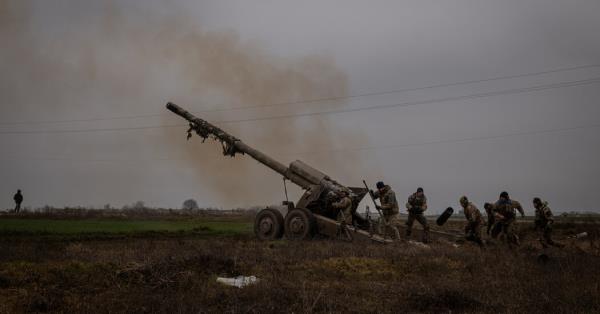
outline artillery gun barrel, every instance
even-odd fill
[[[188,132],[194,131],[204,139],[211,137],[221,142],[223,146],[223,154],[233,157],[236,153],[247,154],[262,164],[268,167],[301,187],[305,189],[309,189],[311,185],[320,184],[317,182],[311,182],[305,178],[301,177],[293,172],[288,167],[258,150],[254,149],[235,137],[206,121],[195,116],[186,110],[170,102],[165,107],[169,110],[190,122],[190,129]]]

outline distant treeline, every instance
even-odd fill
[[[73,207],[57,208],[50,206],[43,207],[34,209],[28,208],[23,209],[19,214],[15,214],[10,211],[5,211],[2,215],[9,216],[51,218],[126,218],[150,218],[187,217],[204,217],[209,216],[213,217],[224,216],[254,216],[260,207],[225,209],[209,208],[178,209],[164,208],[136,207],[125,206],[121,209],[111,208],[106,206],[102,209],[82,207]]]

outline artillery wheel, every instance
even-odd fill
[[[254,225],[254,230],[256,237],[260,240],[275,240],[281,238],[283,234],[284,221],[283,217],[279,211],[267,208],[262,210],[256,215]]]
[[[297,208],[292,210],[286,215],[284,224],[285,228],[285,234],[288,239],[293,240],[303,240],[312,239],[315,233],[316,229],[316,220],[312,213],[305,209],[301,208]]]

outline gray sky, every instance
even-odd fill
[[[22,188],[27,206],[81,206],[124,205],[141,199],[151,206],[178,207],[186,198],[195,198],[203,206],[226,207],[275,204],[284,198],[281,178],[247,157],[224,158],[215,143],[185,142],[185,127],[134,130],[51,133],[55,131],[124,128],[182,124],[163,108],[170,100],[213,122],[399,104],[413,105],[304,117],[249,122],[216,124],[286,164],[299,158],[347,185],[361,186],[361,180],[389,182],[402,200],[423,185],[433,211],[458,205],[458,198],[465,193],[481,207],[483,202],[495,200],[503,189],[528,206],[531,215],[530,201],[535,195],[548,200],[555,210],[598,210],[594,196],[598,189],[600,140],[600,82],[571,83],[600,77],[600,67],[579,67],[600,64],[600,1],[592,0],[422,1],[175,1],[85,1],[65,0],[43,1],[0,0],[0,144],[3,148],[0,167],[0,208],[12,207],[12,193]],[[342,96],[352,96],[572,68],[581,68],[532,76],[343,99],[333,102],[298,103],[260,108],[256,106]],[[93,121],[46,123],[42,121],[89,120]],[[213,111],[247,106],[251,109]],[[489,93],[491,97],[461,97]],[[292,189],[292,198],[299,196],[299,189]],[[137,116],[133,119],[100,119]],[[540,85],[542,90],[526,90]]]

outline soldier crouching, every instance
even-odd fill
[[[483,246],[483,242],[481,238],[481,228],[483,224],[483,219],[481,214],[478,208],[474,204],[470,202],[466,196],[462,196],[459,201],[463,209],[464,215],[467,220],[467,224],[465,227],[465,234],[466,240],[472,241],[476,243],[481,246]]]
[[[493,227],[495,223],[495,219],[493,207],[493,204],[489,203],[485,203],[484,206],[487,216],[487,221],[486,226],[487,226],[486,230],[486,234],[489,236],[491,233],[492,227]]]

